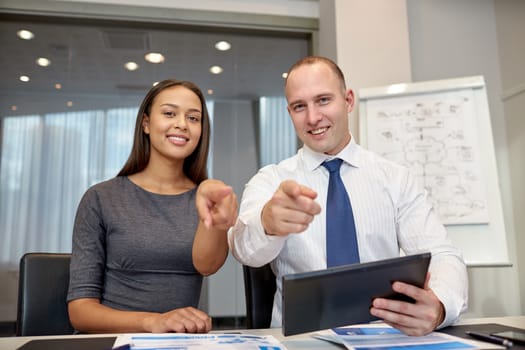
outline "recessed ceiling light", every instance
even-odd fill
[[[154,86],[155,86],[160,82],[158,81],[157,81],[152,84]]]
[[[282,78],[286,79],[288,75],[288,73],[286,72],[284,73],[282,73]]]
[[[219,66],[212,66],[209,71],[213,74],[219,74],[223,72],[223,68]]]
[[[63,86],[59,83],[55,83],[54,87],[56,88],[54,89],[60,90],[62,87]]]
[[[19,77],[20,81],[25,82],[31,81],[30,80],[29,76],[23,75]]]
[[[161,53],[158,53],[152,52],[145,55],[145,60],[151,63],[160,63],[164,62],[165,58]]]
[[[220,41],[215,44],[215,48],[220,51],[226,51],[230,49],[231,48],[231,44],[229,42],[225,41]]]
[[[139,67],[140,66],[136,63],[132,61],[125,63],[124,66],[127,70],[132,71],[134,71],[138,69]]]
[[[27,30],[19,30],[17,33],[18,37],[24,40],[30,40],[34,38],[34,34],[31,31]]]
[[[52,62],[48,59],[43,57],[41,57],[37,59],[36,62],[39,66],[46,67],[50,65],[51,63]]]
[[[209,95],[213,95],[214,91],[213,89],[208,89],[207,92]]]

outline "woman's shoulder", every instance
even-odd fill
[[[90,186],[86,191],[84,195],[85,199],[93,198],[110,197],[116,193],[120,193],[125,192],[126,188],[130,187],[130,181],[124,176],[118,176],[113,178],[99,182]]]
[[[117,176],[94,184],[89,187],[87,191],[97,192],[102,191],[111,191],[116,189],[120,189],[129,185],[129,179],[125,176]]]

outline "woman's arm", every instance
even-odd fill
[[[195,268],[204,276],[210,275],[216,272],[224,263],[228,254],[227,230],[235,223],[237,216],[238,205],[236,196],[231,187],[218,180],[209,179],[200,184],[197,193],[196,204],[200,219],[193,246],[192,255]]]
[[[173,332],[204,333],[211,330],[211,319],[207,314],[200,310],[190,307],[180,308],[164,313],[125,311],[116,310],[112,308],[100,304],[99,300],[94,298],[83,298],[70,301],[68,305],[69,317],[74,328],[79,331],[85,333],[130,333],[151,332],[156,333]]]

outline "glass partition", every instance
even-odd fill
[[[209,162],[210,174],[233,186],[240,200],[243,186],[261,165],[295,153],[296,139],[283,103],[283,75],[293,62],[309,53],[311,35],[303,32],[182,25],[174,23],[148,23],[117,20],[0,14],[0,44],[4,49],[0,59],[0,238],[0,273],[17,269],[21,254],[30,251],[70,252],[73,220],[79,200],[89,186],[115,176],[129,154],[137,110],[143,97],[154,83],[167,77],[194,81],[205,93],[212,118],[212,143]],[[7,320],[16,318],[16,306],[12,304],[6,307],[0,304],[0,310]],[[147,53],[162,54],[161,63],[148,62]],[[242,314],[242,308],[226,303],[220,303]],[[213,313],[220,315],[228,312],[218,308]],[[210,294],[217,293],[219,287],[210,288]]]

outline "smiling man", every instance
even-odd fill
[[[229,243],[233,254],[241,263],[251,266],[261,266],[270,262],[277,279],[277,285],[272,314],[272,327],[281,326],[282,275],[317,270],[342,264],[380,260],[399,256],[401,248],[407,255],[430,251],[432,259],[424,289],[399,282],[393,283],[393,289],[414,299],[415,304],[380,298],[374,299],[370,313],[409,335],[422,335],[454,322],[467,305],[468,285],[465,265],[461,254],[449,241],[446,231],[427,200],[425,191],[419,187],[407,169],[360,147],[354,140],[349,130],[348,116],[354,106],[354,95],[352,89],[347,89],[343,73],[334,62],[324,57],[310,56],[302,59],[293,65],[289,71],[285,86],[288,109],[298,136],[304,144],[297,154],[277,164],[264,167],[247,184],[243,194],[237,224],[229,231]],[[331,209],[337,195],[346,205]],[[342,217],[350,220],[342,225],[338,223]],[[335,172],[328,163],[338,163]],[[337,209],[343,214],[334,215]],[[336,181],[339,187],[332,187]]]

